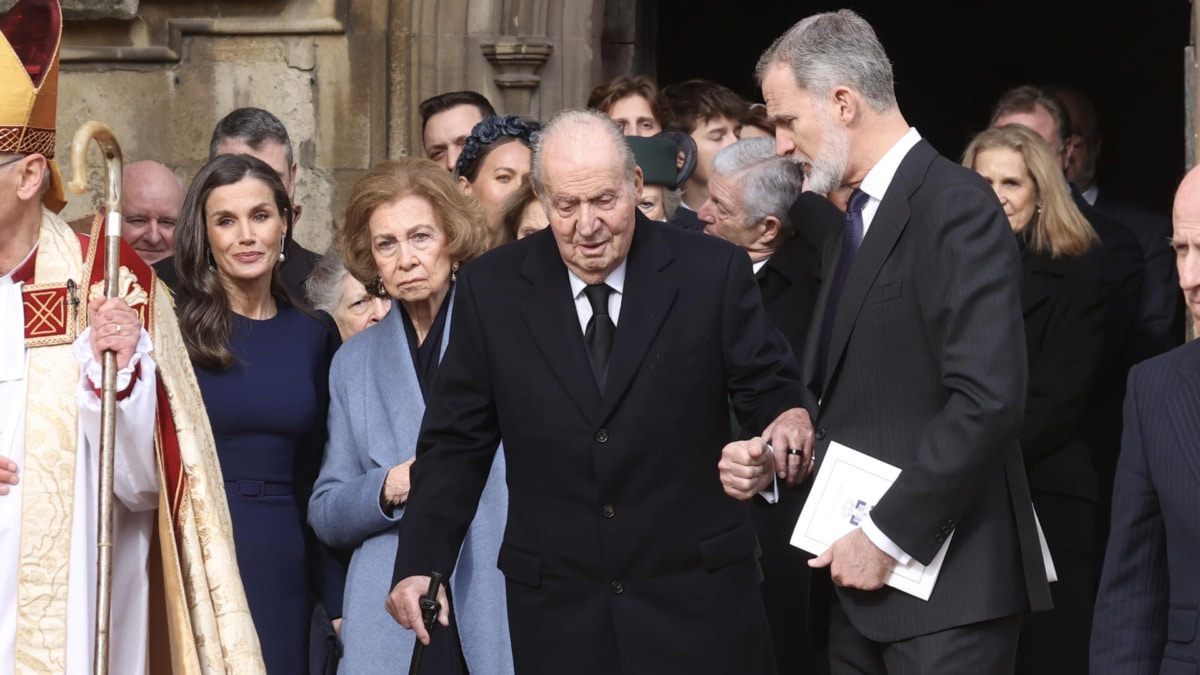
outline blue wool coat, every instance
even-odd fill
[[[308,519],[320,539],[330,546],[353,550],[346,583],[341,634],[345,649],[339,672],[349,675],[393,674],[407,667],[414,642],[413,633],[397,624],[385,610],[397,548],[397,530],[405,509],[398,506],[390,516],[381,509],[379,495],[390,468],[413,457],[425,407],[398,306],[379,323],[348,340],[336,353],[330,372],[329,442],[310,503]],[[495,567],[507,516],[504,453],[497,452],[475,519],[470,527],[450,583],[464,656],[473,675],[511,675],[513,671],[503,576]],[[444,354],[453,319],[453,292],[446,302],[451,302],[441,349]]]

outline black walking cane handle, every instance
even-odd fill
[[[427,631],[431,631],[436,619],[437,614],[440,609],[440,604],[437,599],[438,592],[442,579],[442,575],[436,571],[431,573],[430,583],[427,594],[420,599],[420,605],[422,612],[423,621]]]
[[[432,641],[432,630],[441,606],[437,599],[438,592],[443,576],[437,572],[432,572],[430,576],[430,584],[426,595],[420,598],[419,604],[421,609],[423,623]],[[425,645],[415,639],[412,657],[410,664],[409,675],[419,675]]]

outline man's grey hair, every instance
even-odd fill
[[[529,179],[534,190],[543,200],[546,198],[543,179],[543,165],[545,149],[553,140],[560,137],[569,138],[577,138],[597,132],[614,145],[620,155],[625,182],[631,187],[635,181],[637,164],[634,154],[616,123],[605,114],[593,109],[581,109],[577,108],[562,111],[553,116],[546,124],[539,135],[535,137],[532,147],[532,166]]]
[[[745,215],[747,224],[754,224],[769,216],[774,216],[780,221],[782,233],[790,237],[795,229],[787,211],[801,192],[804,178],[803,167],[798,163],[775,154],[775,139],[763,137],[741,140],[719,151],[714,157],[713,172],[740,185],[742,210]]]
[[[294,164],[293,146],[286,128],[275,115],[261,108],[245,107],[232,111],[219,121],[214,129],[210,142],[210,160],[217,156],[219,147],[225,140],[240,140],[254,150],[259,150],[265,141],[284,145],[289,172]]]
[[[755,69],[759,84],[778,63],[789,66],[797,86],[817,98],[825,98],[838,86],[848,86],[859,92],[870,107],[877,112],[885,112],[897,108],[892,66],[873,28],[856,12],[844,10],[813,15],[800,21],[774,42],[761,56]]]

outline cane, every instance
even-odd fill
[[[437,572],[432,572],[427,594],[420,599],[420,605],[422,612],[422,618],[424,625],[432,641],[432,630],[435,623],[437,614],[440,609],[440,604],[437,600],[437,593],[442,580],[441,574]],[[425,646],[420,640],[416,639],[410,664],[409,675],[419,675]]]

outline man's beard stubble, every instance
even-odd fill
[[[849,158],[849,140],[845,131],[839,128],[829,115],[820,114],[819,121],[821,132],[821,146],[816,156],[806,161],[811,165],[807,178],[810,191],[822,194],[828,194],[841,188]]]

